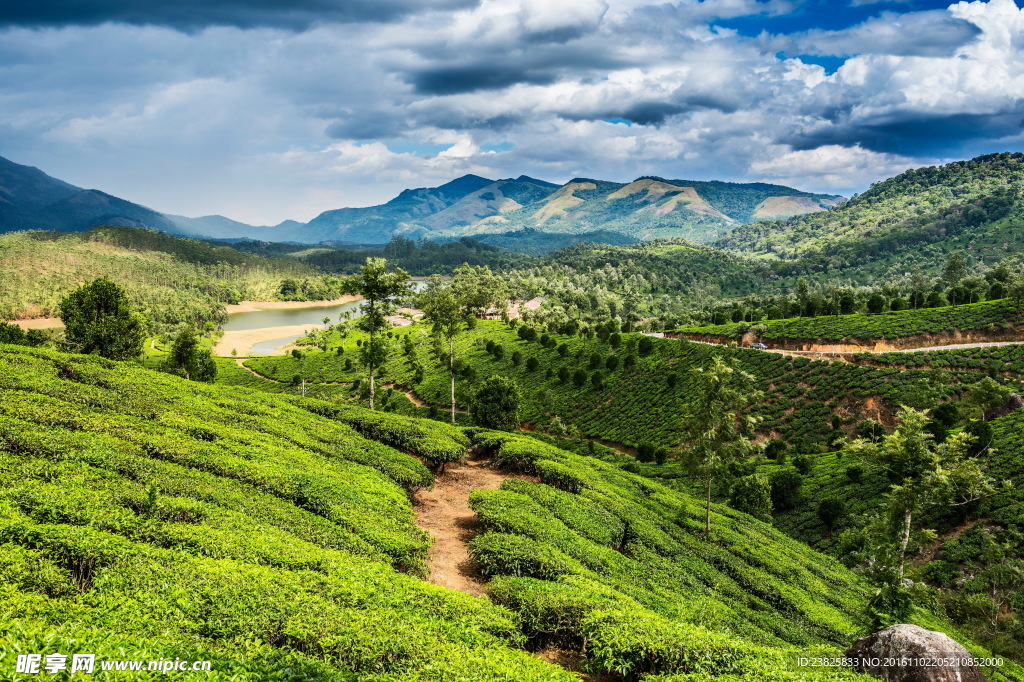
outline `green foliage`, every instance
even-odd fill
[[[893,339],[925,334],[934,334],[958,330],[987,330],[991,325],[1014,321],[1018,314],[1018,308],[1008,299],[951,307],[941,307],[895,311],[882,314],[857,314],[772,320],[761,322],[759,337],[766,340],[800,340],[830,342],[840,342],[846,340],[870,340]],[[678,333],[685,336],[707,335],[728,338],[739,338],[743,335],[737,323],[678,329]]]
[[[520,418],[522,395],[518,385],[513,379],[499,375],[495,375],[488,378],[481,383],[474,396],[471,406],[471,413],[475,422],[483,427],[504,430],[512,430],[520,424]]]
[[[802,258],[804,267],[810,270],[842,264],[861,264],[870,259],[878,260],[878,254],[888,254],[888,259],[899,258],[899,272],[908,272],[932,251],[930,247],[940,242],[960,238],[975,244],[990,231],[996,230],[1004,219],[1019,215],[1018,185],[1024,177],[1024,154],[987,154],[969,161],[956,162],[943,166],[914,169],[874,185],[867,191],[830,211],[775,222],[765,221],[739,228],[719,241],[717,245],[746,252],[769,253],[784,258]],[[945,259],[945,254],[932,268],[939,267]]]
[[[729,504],[733,508],[748,514],[762,521],[770,522],[772,518],[773,505],[772,500],[772,486],[764,477],[757,475],[751,475],[738,478],[732,484],[730,488]]]
[[[144,340],[145,320],[133,310],[125,291],[106,277],[101,277],[69,293],[59,304],[59,313],[65,326],[65,336],[64,345],[76,352],[98,355],[117,360],[134,359],[141,355]]]
[[[306,299],[337,297],[337,279],[320,277],[315,269],[293,258],[275,258],[241,253],[233,249],[196,240],[178,238],[143,229],[107,225],[81,233],[23,232],[0,235],[0,272],[0,319],[56,315],[59,302],[78,286],[103,275],[127,291],[133,309],[141,311],[153,333],[166,332],[184,323],[200,328],[206,322],[223,323],[228,318],[223,304],[251,300],[272,300],[283,277],[296,278]]]
[[[793,509],[803,498],[803,476],[796,470],[792,468],[785,468],[772,473],[770,484],[771,492],[770,494],[774,509],[781,510]]]
[[[169,353],[163,364],[163,371],[178,375],[190,380],[209,382],[213,382],[217,374],[217,367],[212,357],[209,349],[200,348],[199,340],[191,327],[185,327],[178,333],[173,342]]]

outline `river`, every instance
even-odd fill
[[[345,313],[350,313],[353,318],[359,316],[361,300],[327,306],[312,301],[309,306],[279,309],[263,309],[241,312],[229,313],[227,322],[222,326],[226,336],[217,347],[230,353],[227,347],[231,346],[241,355],[271,355],[303,336],[307,330],[322,329],[324,316],[330,318],[330,324],[337,323]],[[427,285],[422,281],[412,281],[412,290],[419,292]],[[282,335],[266,338],[267,333],[273,333],[278,329]]]

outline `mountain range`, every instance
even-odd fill
[[[34,229],[82,231],[101,224],[147,227],[181,235],[222,239],[255,239],[280,242],[354,244],[382,244],[394,236],[442,238],[504,234],[529,229],[570,234],[585,234],[603,230],[642,240],[664,237],[686,238],[699,242],[712,242],[742,225],[765,218],[778,219],[824,210],[842,203],[842,196],[806,193],[789,187],[760,183],[705,182],[643,177],[627,184],[577,177],[563,186],[526,176],[496,180],[470,174],[436,187],[407,189],[383,205],[327,210],[306,224],[291,219],[273,226],[254,226],[217,215],[193,218],[159,212],[94,189],[84,189],[50,176],[37,168],[21,165],[0,157],[0,232]]]

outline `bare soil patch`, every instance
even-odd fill
[[[474,490],[499,488],[503,481],[512,478],[537,481],[537,478],[495,470],[477,453],[471,451],[466,459],[450,464],[443,473],[437,474],[433,490],[416,492],[413,499],[416,524],[429,532],[433,541],[427,560],[430,571],[429,582],[479,597],[485,596],[485,579],[470,556],[468,544],[480,531],[474,512],[468,506],[468,496]]]
[[[245,312],[252,312],[264,310],[290,309],[324,307],[328,307],[360,300],[360,296],[344,296],[336,299],[319,301],[243,301],[238,304],[229,304],[225,306],[228,313]]]

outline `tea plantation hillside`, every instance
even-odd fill
[[[767,341],[773,346],[788,347],[794,342],[853,343],[872,341],[893,341],[910,337],[961,332],[973,332],[997,336],[1001,334],[1014,335],[1015,326],[1020,323],[1022,308],[1010,298],[977,303],[924,309],[893,311],[875,314],[855,314],[793,318],[761,321],[755,324],[737,323],[680,328],[674,333],[691,338],[716,337],[723,340],[737,340],[750,333],[757,339]]]
[[[944,408],[959,407],[962,416],[950,418],[950,409],[932,410],[941,426],[935,429],[936,439],[963,430],[976,436],[971,452],[996,482],[1010,484],[990,497],[965,506],[945,507],[929,514],[924,526],[938,531],[936,537],[914,537],[911,579],[932,586],[931,598],[959,625],[999,653],[1020,660],[1024,655],[1024,496],[1024,415],[1020,410],[982,422],[972,418],[962,402],[947,403]],[[763,462],[756,470],[768,479],[785,475],[798,482],[787,501],[776,510],[774,524],[792,537],[855,564],[863,537],[857,532],[867,514],[877,511],[890,484],[884,475],[865,466],[855,453],[840,449],[835,452],[802,455],[801,473],[785,458]],[[820,512],[823,501],[832,501],[832,512],[824,516]],[[946,355],[954,351],[926,355]]]
[[[0,667],[11,671],[15,654],[27,652],[90,652],[102,659],[212,659],[214,680],[540,680],[552,682],[579,678],[528,653],[546,644],[585,649],[585,666],[628,679],[688,680],[727,679],[800,680],[852,679],[853,675],[796,668],[797,656],[835,656],[865,630],[860,618],[866,588],[838,563],[738,512],[716,506],[711,538],[700,538],[700,501],[606,463],[566,453],[525,436],[470,430],[315,400],[192,383],[127,364],[6,345],[0,352],[0,603],[3,615]],[[413,524],[409,493],[432,482],[431,466],[462,456],[471,444],[508,469],[536,474],[536,482],[510,479],[497,491],[478,491],[470,498],[484,531],[469,546],[490,581],[488,601],[453,592],[422,581],[427,536]],[[919,610],[920,625],[948,630],[948,626]]]
[[[984,376],[975,371],[951,371],[938,376],[926,369],[903,371],[897,369],[817,361],[752,350],[625,334],[607,340],[545,333],[528,342],[504,322],[480,320],[473,331],[461,335],[456,355],[462,367],[456,390],[459,406],[467,406],[474,384],[495,373],[510,376],[522,387],[525,420],[533,429],[558,434],[564,427],[579,435],[635,447],[644,442],[671,447],[679,446],[681,435],[680,409],[693,397],[692,370],[707,363],[712,354],[737,357],[742,368],[753,374],[766,399],[755,408],[760,433],[810,447],[814,444],[825,443],[837,435],[835,419],[839,419],[844,437],[861,418],[893,415],[901,403],[914,403],[925,388],[941,396],[955,396]],[[430,404],[443,408],[448,402],[448,373],[432,350],[426,325],[418,324],[393,331],[395,349],[382,374],[382,380],[410,388]],[[341,355],[334,344],[327,352],[310,350],[300,359],[290,356],[246,359],[246,366],[265,376],[287,383],[300,375],[313,382],[362,382],[363,372],[354,356],[362,335],[353,333],[343,341]],[[347,394],[356,401],[366,385],[349,383]],[[281,384],[266,382],[267,389],[281,390]],[[242,380],[258,387],[250,374]],[[343,385],[329,387],[345,394]]]

